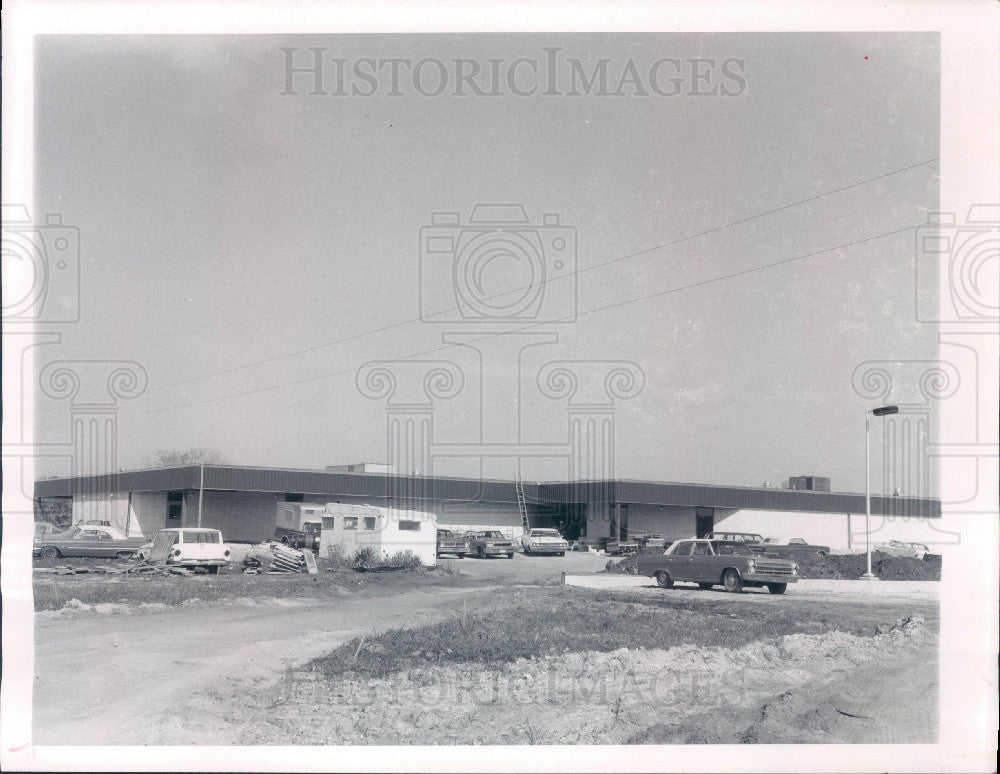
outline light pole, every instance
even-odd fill
[[[884,416],[898,413],[899,409],[897,405],[887,405],[866,411],[865,420],[866,442],[866,491],[865,495],[866,515],[865,525],[866,529],[866,563],[867,571],[860,578],[866,580],[878,580],[877,576],[873,574],[871,560],[870,526],[871,504],[870,481],[870,416]]]

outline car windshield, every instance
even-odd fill
[[[741,542],[715,542],[714,545],[716,553],[722,555],[754,556],[754,554],[747,545]]]
[[[483,533],[483,537],[490,538],[502,538],[501,532],[496,531],[488,531]]]
[[[531,530],[530,535],[532,537],[561,537],[557,530],[551,529],[534,529],[536,530]]]

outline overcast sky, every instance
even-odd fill
[[[938,208],[939,51],[936,34],[536,35],[41,38],[36,63],[36,211],[57,213],[81,230],[81,322],[63,329],[63,342],[38,351],[37,360],[105,358],[138,360],[150,375],[146,394],[121,406],[119,464],[135,468],[159,448],[212,447],[233,464],[309,467],[386,458],[384,403],[359,394],[354,371],[366,360],[412,357],[454,360],[467,375],[461,394],[437,407],[435,442],[477,442],[480,387],[487,428],[515,429],[521,403],[521,440],[558,444],[566,439],[566,403],[538,396],[534,372],[550,360],[630,360],[646,374],[642,394],[616,404],[615,472],[619,477],[757,485],[804,473],[831,476],[836,490],[864,489],[863,411],[870,405],[851,390],[851,373],[861,361],[934,359],[937,331],[913,319],[913,234],[904,230]],[[532,332],[557,332],[559,341],[525,352],[519,399],[517,362],[494,357],[480,385],[471,349],[441,349],[443,332],[508,330],[513,326],[421,323],[421,230],[438,210],[460,212],[465,223],[474,204],[521,203],[535,226],[550,212],[575,229],[578,294],[576,322],[538,324]],[[420,94],[405,70],[396,96],[384,68],[370,97],[368,79],[347,78],[344,94],[311,95],[311,75],[297,75],[287,95],[284,47],[297,47],[295,63],[310,64],[309,47],[323,47],[325,91],[336,91],[334,58],[346,60],[346,74],[361,59],[441,60],[454,78],[454,59],[475,60],[489,92],[488,61],[500,60],[500,94]],[[519,56],[545,65],[545,48],[559,47],[556,94],[515,95],[505,77]],[[605,57],[612,94],[569,95],[573,57],[589,72]],[[68,441],[67,405],[39,399],[39,441]],[[425,290],[447,300],[453,276],[439,257],[425,269]],[[524,462],[526,479],[559,477],[565,458]],[[571,293],[544,287],[543,312],[573,308]],[[705,82],[695,84],[688,58],[711,60]],[[513,84],[522,91],[533,84],[530,61],[515,70]],[[437,460],[436,472],[468,472],[469,460]],[[657,71],[661,95],[648,83],[653,63],[678,58]],[[437,66],[432,64],[420,86],[433,92]],[[914,386],[903,384],[893,400],[913,400]],[[503,463],[486,462],[486,474],[510,473]],[[676,95],[667,77],[686,78]],[[630,59],[640,83],[628,82]]]

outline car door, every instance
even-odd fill
[[[684,579],[696,582],[704,582],[708,580],[712,577],[712,569],[711,565],[713,561],[712,551],[709,543],[700,541],[694,543],[692,549],[692,554],[688,564],[688,576]]]
[[[664,557],[666,568],[674,580],[689,580],[690,578],[692,556],[691,554],[693,543],[690,541],[683,541],[677,547],[673,553]]]
[[[77,556],[86,557],[93,557],[100,556],[99,535],[98,531],[91,529],[82,529],[75,537],[73,541],[73,554]]]

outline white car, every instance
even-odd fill
[[[544,528],[533,528],[526,531],[521,538],[521,543],[524,554],[528,555],[535,554],[556,554],[563,557],[569,546],[567,542],[556,529]]]
[[[185,567],[206,567],[210,573],[217,573],[220,567],[228,565],[231,560],[231,550],[224,544],[220,530],[201,528],[169,528],[160,530],[154,539],[148,554],[148,562]]]

